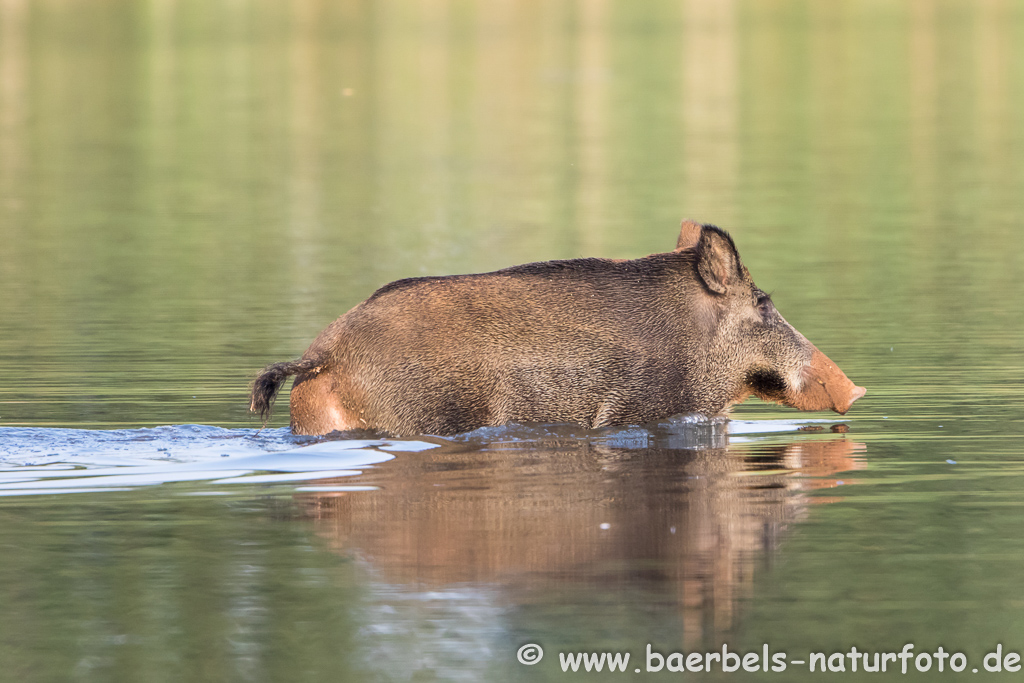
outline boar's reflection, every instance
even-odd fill
[[[643,586],[652,589],[674,605],[688,644],[715,638],[734,626],[738,600],[749,595],[757,568],[765,564],[790,525],[806,517],[810,505],[835,499],[808,493],[813,489],[838,486],[835,473],[861,469],[864,445],[838,437],[788,437],[790,442],[729,444],[722,425],[700,429],[619,430],[607,435],[581,438],[570,430],[537,429],[509,439],[507,430],[495,433],[497,440],[483,430],[473,439],[417,454],[405,454],[343,484],[368,483],[381,487],[375,491],[311,494],[303,500],[321,535],[337,549],[365,560],[382,581],[428,591],[469,584],[500,589],[513,602],[587,586],[603,589]]]

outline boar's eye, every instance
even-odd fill
[[[771,299],[769,295],[760,291],[755,291],[755,305],[762,314],[764,315],[768,313],[771,307]]]

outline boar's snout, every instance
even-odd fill
[[[812,345],[812,353],[810,361],[801,369],[802,384],[799,389],[788,391],[783,401],[786,405],[802,410],[810,411],[831,409],[840,414],[845,414],[854,402],[866,394],[866,389],[856,385],[840,370],[836,364],[823,353]]]

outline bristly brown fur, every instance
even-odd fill
[[[631,260],[579,259],[524,264],[488,273],[405,279],[386,285],[325,328],[299,360],[271,365],[253,383],[251,409],[267,420],[274,398],[289,375],[296,375],[289,402],[292,433],[313,435],[366,429],[398,436],[424,434],[443,436],[510,422],[575,423],[589,428],[644,424],[680,413],[720,414],[753,393],[804,410],[832,409],[842,413],[863,394],[831,361],[782,318],[752,279],[728,234],[716,227],[685,221],[674,251]]]
[[[276,363],[266,367],[252,382],[250,411],[259,415],[265,427],[271,414],[273,404],[276,397],[287,377],[303,372],[308,372],[316,370],[318,363],[311,359],[297,359],[299,360]]]

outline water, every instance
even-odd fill
[[[889,3],[750,1],[485,3],[124,1],[77,4],[0,0],[0,542],[0,670],[15,680],[542,680],[562,678],[559,652],[631,652],[629,676],[812,680],[806,665],[783,672],[642,673],[647,643],[657,652],[787,652],[792,660],[811,652],[963,651],[967,678],[991,649],[1024,652],[1022,581],[1024,301],[1024,13],[1010,0]],[[323,327],[380,285],[400,277],[489,270],[527,261],[584,256],[627,258],[670,249],[683,216],[729,228],[747,266],[785,317],[869,391],[843,419],[747,402],[727,426],[680,422],[596,432],[528,424],[449,439],[310,439],[289,436],[284,399],[266,430],[247,414],[247,383],[265,363],[297,357]],[[529,642],[544,646],[542,662],[524,667],[515,652]]]

